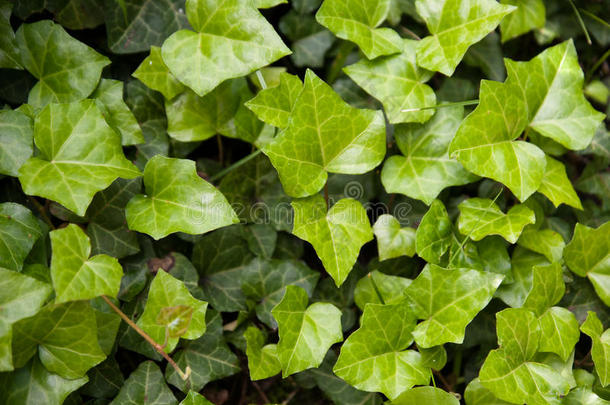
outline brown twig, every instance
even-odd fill
[[[265,393],[255,381],[252,382],[252,383],[259,395],[263,401],[264,404],[269,404],[270,402],[268,398]]]

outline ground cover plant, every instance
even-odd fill
[[[0,404],[185,404],[494,405],[517,404],[610,405],[610,133],[607,129],[610,88],[610,0],[472,0],[0,0]]]

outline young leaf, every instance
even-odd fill
[[[139,170],[123,156],[120,136],[108,126],[93,99],[67,104],[49,104],[36,117],[34,128],[34,140],[40,154],[29,159],[20,169],[19,179],[26,194],[36,195],[56,201],[78,215],[83,216],[95,193],[107,187],[118,177],[133,178],[141,175]]]
[[[280,82],[278,86],[273,87],[261,90],[255,97],[248,101],[245,105],[256,114],[258,118],[264,122],[279,128],[284,128],[288,126],[289,118],[296,101],[303,88],[303,84],[300,79],[296,76],[284,72],[279,75]]]
[[[206,329],[205,316],[207,306],[207,302],[198,300],[193,298],[182,281],[176,279],[163,270],[159,270],[151,284],[144,312],[138,320],[137,324],[157,342],[166,344],[164,350],[169,353],[175,348],[179,340],[178,336],[172,336],[171,330],[171,326],[160,325],[158,319],[167,308],[176,306],[192,308],[191,319],[184,331],[180,337],[191,340],[196,339],[203,335]],[[170,327],[169,333],[166,333],[166,327]]]
[[[98,343],[95,313],[87,301],[76,301],[57,305],[49,305],[45,307],[32,317],[20,320],[13,325],[13,340],[12,344],[13,358],[15,367],[21,367],[31,358],[37,354],[45,368],[52,373],[56,373],[65,378],[74,379],[83,377],[89,369],[103,361],[106,357]]]
[[[17,177],[19,168],[32,156],[33,150],[33,123],[31,118],[24,114],[18,111],[2,111],[0,114],[0,174]]]
[[[564,259],[566,264],[572,272],[581,277],[587,277],[593,285],[598,295],[606,305],[610,305],[610,221],[596,229],[590,228],[579,223],[576,224],[573,237],[564,250]]]
[[[175,232],[183,232],[191,234],[200,234],[238,222],[237,216],[222,194],[210,184],[198,176],[195,167],[195,162],[189,160],[168,158],[157,155],[147,162],[144,172],[144,183],[147,194],[134,196],[126,206],[126,216],[129,229],[149,234],[156,240]]]
[[[264,379],[276,375],[282,370],[277,355],[277,344],[272,344],[264,345],[265,341],[265,337],[262,331],[255,327],[249,327],[244,334],[247,344],[246,354],[248,359],[248,366],[250,374],[250,379],[255,380]]]
[[[28,103],[34,107],[40,108],[50,103],[66,103],[84,99],[94,91],[100,79],[102,69],[110,63],[108,59],[72,37],[60,26],[49,20],[45,20],[29,24],[22,24],[15,35],[21,53],[21,57],[24,67],[34,76],[40,80],[29,92]]]
[[[415,315],[420,319],[425,320],[416,326],[412,333],[419,347],[428,348],[449,342],[454,343],[463,343],[465,329],[475,316],[479,312],[489,303],[495,291],[503,280],[503,276],[497,274],[465,269],[444,269],[433,264],[428,264],[416,279],[405,289],[404,293],[408,300],[413,306]]]
[[[177,401],[172,392],[165,382],[162,374],[157,365],[151,361],[146,361],[141,363],[136,370],[131,373],[120,390],[118,396],[110,403],[113,405],[134,404],[143,405],[176,405]]]
[[[11,270],[21,271],[24,260],[31,250],[35,243],[43,234],[36,218],[28,209],[21,205],[14,203],[8,202],[0,204],[0,267],[4,267]]]
[[[389,28],[377,28],[386,18],[390,9],[391,0],[325,0],[316,14],[316,18],[319,23],[327,28],[340,38],[355,42],[361,49],[368,59],[373,59],[383,55],[388,55],[400,52],[400,48],[397,44],[400,40],[400,36],[393,30]]]
[[[607,330],[603,331],[603,326],[596,313],[588,310],[587,320],[581,325],[581,331],[590,337],[592,341],[591,355],[595,366],[595,370],[600,380],[600,382],[604,387],[610,384],[610,359],[608,355],[610,347],[610,332]]]
[[[81,228],[73,223],[64,228],[52,231],[50,236],[53,252],[51,263],[51,275],[56,295],[56,303],[91,299],[101,295],[116,297],[119,291],[123,271],[116,258],[105,255],[97,255],[90,258],[91,249],[90,240]]]
[[[549,265],[538,265],[531,267],[530,271],[532,274],[532,287],[528,292],[523,307],[531,310],[539,316],[548,308],[560,301],[565,292],[565,284],[563,280],[563,272],[559,261]]]
[[[429,209],[423,217],[416,231],[416,251],[419,256],[430,263],[440,264],[441,258],[450,246],[452,238],[452,225],[444,205],[440,200],[433,200]]]
[[[463,112],[463,107],[450,107],[439,109],[431,120],[422,126],[414,124],[397,126],[394,135],[398,146],[404,156],[394,155],[387,159],[381,174],[381,180],[388,193],[401,193],[413,198],[418,199],[429,205],[445,187],[462,185],[473,181],[478,178],[465,170],[461,163],[454,159],[449,157],[448,148],[462,120]]]
[[[338,359],[333,369],[335,374],[356,388],[365,391],[373,392],[378,391],[383,393],[391,399],[395,399],[403,392],[415,385],[423,385],[428,384],[430,377],[430,370],[423,365],[422,358],[418,352],[407,349],[413,340],[411,332],[415,326],[415,318],[406,305],[403,303],[394,305],[387,305],[367,304],[362,315],[360,328],[350,335],[343,345]]]
[[[480,240],[489,235],[499,235],[511,243],[516,243],[523,229],[526,225],[535,223],[535,215],[533,211],[525,205],[521,204],[511,207],[507,213],[503,213],[497,205],[491,199],[471,198],[464,201],[459,204],[460,215],[458,224],[459,232],[475,241]]]
[[[273,308],[272,313],[278,325],[279,341],[277,345],[277,354],[282,370],[283,378],[311,367],[318,367],[331,345],[343,340],[341,329],[341,311],[332,304],[324,303],[314,303],[307,307],[308,299],[306,291],[297,286],[288,285],[280,303]]]
[[[543,0],[502,0],[501,3],[518,7],[515,11],[504,17],[500,24],[503,43],[535,29],[539,29],[545,27],[546,17],[546,10]]]
[[[421,40],[417,47],[417,63],[424,68],[451,76],[469,47],[482,39],[497,26],[504,17],[514,11],[516,7],[498,4],[495,0],[425,0],[416,0],[417,12],[423,19],[432,35]]]
[[[390,123],[413,122],[424,123],[434,115],[434,110],[417,111],[418,108],[433,107],[436,103],[436,97],[434,92],[425,82],[431,78],[432,73],[418,67],[415,60],[416,41],[403,39],[399,54],[383,57],[371,61],[364,60],[344,68],[346,74],[368,93],[382,102]],[[407,109],[415,109],[416,111],[403,111]]]
[[[381,162],[385,154],[385,125],[381,111],[362,110],[351,107],[336,93],[309,69],[306,74],[304,88],[295,103],[286,129],[270,142],[263,150],[277,170],[286,193],[294,197],[305,197],[316,193],[322,189],[327,179],[327,173],[361,174],[371,170]]]
[[[357,259],[361,247],[367,242],[373,239],[373,233],[365,210],[359,202],[353,199],[346,198],[339,201],[327,211],[326,202],[320,194],[304,199],[293,200],[292,204],[295,214],[293,234],[306,241],[310,242],[314,247],[327,272],[331,275],[337,286],[341,286],[349,274]]]
[[[185,86],[181,83],[173,76],[164,62],[161,55],[161,48],[156,46],[151,46],[149,56],[143,60],[139,67],[134,72],[132,76],[138,79],[148,87],[161,93],[168,101],[185,90]]]
[[[194,31],[180,30],[169,37],[162,46],[162,58],[174,76],[200,96],[204,96],[225,80],[242,76],[269,64],[282,57],[287,55],[291,52],[284,44],[272,27],[248,0],[229,0],[218,3],[204,0],[186,0],[186,15]]]
[[[377,239],[377,243],[380,261],[403,256],[412,257],[415,253],[415,237],[416,233],[415,229],[408,227],[401,228],[399,221],[395,217],[385,214],[378,218],[373,227],[373,231]]]

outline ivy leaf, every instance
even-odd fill
[[[169,336],[166,332],[166,326],[159,324],[158,320],[161,315],[167,311],[167,307],[174,308],[177,306],[190,308],[192,309],[191,318],[186,329],[180,337],[191,340],[196,339],[203,335],[206,329],[205,316],[207,306],[207,302],[194,299],[182,281],[176,279],[163,270],[159,270],[156,275],[151,284],[144,312],[138,320],[137,324],[157,342],[166,342],[165,351],[169,353],[175,348],[179,340],[179,336],[172,336],[170,327]]]
[[[347,198],[339,201],[327,211],[325,199],[320,194],[305,199],[293,200],[292,204],[295,214],[293,234],[302,239],[311,243],[316,251],[326,270],[331,276],[338,287],[345,281],[357,259],[361,247],[367,242],[373,239],[373,233],[365,210],[359,202],[353,199]]]
[[[593,285],[598,295],[606,305],[610,305],[610,221],[595,229],[591,228],[579,223],[576,224],[573,237],[564,250],[564,260],[570,270],[580,277],[587,277]]]
[[[311,367],[318,367],[331,345],[343,340],[341,328],[341,311],[333,305],[328,303],[314,303],[307,307],[308,300],[307,292],[300,287],[289,285],[280,303],[273,308],[272,313],[278,325],[279,341],[277,345],[277,354],[282,370],[283,378]]]
[[[304,89],[295,102],[287,128],[262,149],[277,170],[286,193],[294,197],[305,197],[316,193],[322,189],[328,177],[327,173],[361,174],[371,170],[381,162],[385,154],[385,125],[381,111],[362,110],[354,108],[345,103],[333,90],[310,70],[306,73]]]
[[[297,99],[303,88],[303,84],[300,79],[296,76],[284,72],[279,74],[279,85],[277,86],[261,90],[254,98],[245,103],[246,107],[253,111],[261,121],[279,128],[286,128],[288,125],[290,114],[294,106]]]
[[[138,79],[148,87],[154,90],[161,92],[166,99],[170,100],[185,90],[185,86],[176,79],[171,73],[162,58],[161,52],[161,48],[156,46],[151,46],[149,56],[144,59],[132,76]]]
[[[94,2],[87,0],[46,0],[46,8],[54,14],[55,20],[67,28],[75,30],[90,28],[94,28],[104,23],[104,10],[102,2]]]
[[[90,95],[95,89],[100,79],[102,69],[110,63],[108,59],[72,37],[60,26],[49,20],[45,20],[30,24],[22,24],[16,33],[16,39],[21,53],[21,57],[24,67],[40,81],[29,91],[28,104],[39,108],[51,103],[65,103],[80,100]]]
[[[459,405],[459,401],[454,395],[436,387],[426,386],[424,387],[417,387],[409,390],[400,395],[400,396],[390,403],[390,405],[399,405],[422,404],[427,403],[437,405]]]
[[[194,310],[193,307],[184,305],[179,305],[175,306],[161,308],[155,321],[157,324],[166,327],[167,335],[172,338],[178,338],[186,333],[190,325]]]
[[[144,172],[144,183],[147,195],[139,194],[132,198],[126,208],[126,216],[129,229],[149,234],[156,240],[175,232],[183,232],[191,234],[200,234],[238,222],[237,216],[226,200],[224,196],[210,184],[197,175],[195,164],[192,160],[168,158],[158,155],[150,159],[146,165]]]
[[[394,137],[403,155],[395,155],[388,158],[384,166],[381,176],[382,183],[388,193],[401,193],[413,198],[418,199],[429,205],[445,187],[467,184],[478,178],[466,171],[460,162],[449,157],[448,148],[462,120],[463,112],[463,107],[450,107],[439,109],[431,120],[424,125],[400,125],[396,127]]]
[[[246,354],[248,359],[248,366],[251,380],[259,380],[274,376],[282,370],[277,355],[277,344],[271,344],[265,345],[265,337],[262,331],[255,327],[249,327],[244,334],[247,344]]]
[[[416,251],[419,256],[430,263],[440,264],[441,258],[447,250],[451,244],[452,236],[452,225],[445,207],[440,200],[434,200],[431,204],[429,209],[423,217],[416,231]]]
[[[177,401],[172,392],[165,382],[162,374],[158,366],[152,361],[143,361],[135,371],[131,373],[120,390],[118,396],[110,403],[114,405],[176,405]]]
[[[548,197],[555,206],[558,206],[562,203],[564,203],[578,209],[582,210],[583,208],[580,200],[567,176],[564,165],[560,162],[547,156],[546,157],[547,163],[545,173],[538,191]]]
[[[20,169],[19,179],[26,194],[36,195],[56,201],[78,215],[83,216],[95,193],[107,187],[118,177],[133,178],[140,176],[139,170],[124,157],[121,145],[120,136],[108,126],[93,100],[85,100],[68,104],[49,104],[36,117],[34,128],[34,141],[40,152],[38,156],[30,158]]]
[[[130,53],[145,52],[153,45],[160,46],[167,37],[177,30],[189,27],[184,10],[184,0],[162,0],[161,2],[149,0],[108,0],[105,8],[108,46],[113,53],[123,54]]]
[[[23,263],[25,259],[37,240],[42,236],[42,232],[35,216],[28,209],[21,205],[8,202],[0,204],[0,267],[4,267],[11,270],[19,271],[23,268]]]
[[[68,395],[76,390],[87,382],[87,377],[72,379],[64,378],[47,370],[41,363],[39,359],[35,358],[23,367],[12,373],[4,373],[0,374],[0,402],[8,404],[37,405],[40,404],[62,404]]]
[[[497,296],[510,306],[516,308],[523,306],[533,287],[534,277],[537,267],[543,267],[539,276],[540,281],[548,282],[546,279],[548,270],[545,266],[552,264],[543,256],[518,246],[513,251],[511,263],[513,278],[513,282],[509,284],[505,284],[500,287],[497,292]],[[539,288],[544,289],[544,284]]]
[[[364,60],[344,68],[346,74],[368,93],[382,102],[390,123],[413,122],[424,123],[434,115],[434,110],[428,110],[411,112],[404,109],[416,109],[434,106],[436,102],[436,97],[434,91],[424,83],[431,78],[432,73],[417,67],[415,52],[417,41],[403,39],[401,48],[398,54],[379,58],[374,60]]]
[[[531,310],[539,316],[544,313],[546,309],[559,302],[565,293],[565,284],[563,280],[563,274],[562,267],[558,261],[549,265],[534,265],[529,270],[532,274],[531,288],[528,292],[523,307]]]
[[[413,280],[403,277],[387,275],[379,271],[375,270],[359,280],[354,291],[354,300],[359,309],[364,310],[367,303],[383,304],[394,304],[400,301],[404,298],[403,294],[405,289],[412,283]]]
[[[272,328],[277,328],[277,324],[271,314],[271,310],[280,302],[285,293],[286,286],[290,285],[294,285],[302,288],[306,291],[308,296],[311,296],[320,276],[319,273],[312,270],[303,263],[295,260],[265,260],[257,258],[249,263],[242,271],[242,290],[247,298],[255,300],[256,304],[255,310],[258,318],[267,325]]]
[[[270,25],[251,2],[243,0],[230,0],[218,3],[201,0],[186,0],[186,15],[195,32],[188,30],[180,30],[169,37],[162,46],[162,58],[174,76],[200,96],[204,96],[225,80],[243,76],[291,53]]]
[[[551,262],[557,262],[562,259],[565,243],[562,236],[558,233],[550,229],[537,230],[526,227],[517,241],[518,245],[543,255]]]
[[[377,28],[386,18],[390,10],[391,0],[372,0],[368,1],[358,0],[325,0],[316,14],[316,20],[340,38],[354,42],[359,46],[368,59],[373,59],[379,56],[392,54],[400,52],[400,47],[395,45],[401,41],[400,36],[393,30],[389,28]]]
[[[381,392],[391,399],[395,399],[403,392],[415,385],[427,385],[430,378],[430,370],[424,366],[420,353],[407,349],[413,340],[411,332],[415,326],[415,318],[406,305],[402,304],[390,305],[367,304],[362,315],[360,328],[350,335],[343,345],[338,359],[333,369],[335,374],[359,390],[373,392],[377,391]]]
[[[508,405],[512,403],[498,399],[494,396],[492,392],[483,386],[480,382],[479,378],[475,378],[468,384],[466,388],[464,393],[464,397],[466,404],[471,405]]]
[[[546,22],[546,9],[543,0],[532,0],[528,1],[518,0],[502,0],[501,3],[517,7],[515,11],[508,15],[501,21],[500,26],[503,43],[526,33],[532,30],[543,28]]]
[[[175,361],[183,370],[190,366],[192,372],[187,381],[182,380],[174,368],[168,365],[165,374],[167,381],[185,392],[190,389],[199,391],[209,382],[229,376],[239,372],[239,360],[231,351],[227,345],[223,336],[222,321],[220,314],[210,309],[206,314],[206,333],[201,337],[195,340],[186,342],[181,350],[174,355]]]
[[[2,111],[0,114],[0,174],[17,177],[19,168],[32,156],[33,150],[32,142],[33,140],[33,122],[28,116],[18,111]]]
[[[272,257],[276,247],[278,234],[276,230],[271,226],[266,224],[259,224],[255,223],[244,227],[241,227],[243,239],[247,242],[250,250],[257,256],[262,258],[269,259]]]
[[[521,204],[516,205],[510,208],[506,214],[502,212],[498,206],[491,199],[471,198],[464,201],[459,204],[460,215],[458,225],[460,233],[469,237],[473,240],[478,241],[489,235],[499,235],[511,243],[516,243],[523,229],[526,225],[535,223],[536,218],[534,212],[525,205]]]
[[[539,346],[539,351],[556,354],[564,361],[568,360],[580,338],[579,325],[573,313],[568,309],[561,307],[551,307],[546,311],[539,318],[540,327],[542,335]]]
[[[13,324],[13,350],[14,364],[16,368],[21,367],[33,356],[37,354],[46,369],[52,373],[56,373],[65,378],[74,379],[83,377],[89,369],[103,361],[106,357],[98,343],[95,313],[87,301],[76,301],[57,305],[49,305],[43,308],[33,317],[23,319]]]
[[[96,100],[97,105],[109,125],[117,132],[121,135],[122,146],[140,144],[145,142],[141,129],[133,114],[123,100],[123,82],[116,80],[102,79],[91,97]]]
[[[15,34],[12,29],[10,22],[11,11],[13,7],[12,3],[7,1],[2,1],[0,4],[0,68],[19,69],[23,69],[19,48],[15,39]]]
[[[51,263],[51,275],[56,293],[56,303],[81,300],[87,300],[102,295],[116,297],[119,291],[123,271],[117,259],[106,255],[97,255],[90,258],[91,248],[90,241],[86,234],[78,225],[71,224],[64,228],[50,232],[50,236],[53,252]]]
[[[213,404],[200,394],[194,391],[189,391],[187,395],[184,400],[180,402],[180,405],[213,405]]]
[[[416,326],[412,333],[418,345],[423,348],[428,348],[449,342],[454,343],[463,343],[465,329],[475,316],[479,312],[488,304],[503,279],[502,275],[465,269],[454,269],[448,270],[432,264],[428,264],[416,279],[405,289],[404,294],[412,304],[417,317],[425,320]]]
[[[380,260],[385,260],[402,256],[412,257],[415,253],[415,237],[416,233],[415,229],[408,227],[401,228],[399,221],[391,215],[385,214],[378,218],[373,227],[373,231],[376,237]]]
[[[499,4],[492,0],[484,0],[480,1],[466,0],[453,1],[445,0],[436,0],[430,1],[416,0],[417,12],[423,19],[432,35],[424,38],[417,45],[417,64],[426,69],[440,72],[450,77],[469,47],[482,39],[497,26],[504,17],[514,11],[516,7]]]
[[[610,347],[610,332],[607,330],[603,331],[603,326],[596,313],[589,310],[586,320],[581,326],[581,331],[590,337],[592,341],[591,355],[595,366],[595,370],[603,387],[610,384],[610,370],[608,354]]]

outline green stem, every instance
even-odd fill
[[[262,151],[260,148],[249,155],[241,159],[230,166],[222,170],[214,175],[210,177],[209,181],[212,182],[217,180],[223,177],[227,174],[236,169],[240,167],[260,154]]]
[[[585,76],[585,82],[589,82],[592,76],[595,72],[610,55],[610,49],[606,51],[592,67],[593,68],[589,69]]]
[[[605,27],[610,28],[610,23],[609,23],[592,13],[584,9],[579,9],[582,13],[601,24],[607,26]]]
[[[347,58],[356,45],[349,41],[343,41],[340,45],[336,56],[329,68],[327,74],[327,83],[332,85],[339,75],[344,65]]]
[[[438,104],[434,106],[424,107],[419,108],[405,109],[401,110],[401,112],[417,112],[431,109],[435,109],[448,107],[455,106],[461,106],[474,105],[479,103],[479,99],[472,99],[474,100],[469,100],[457,102],[452,102],[448,103]]]
[[[267,88],[267,85],[265,80],[262,74],[260,69],[256,71],[256,76],[263,90]]]
[[[584,33],[587,41],[588,45],[592,45],[592,42],[590,36],[582,18],[582,17],[578,9],[575,5],[572,0],[568,0],[576,16],[580,26]]]

